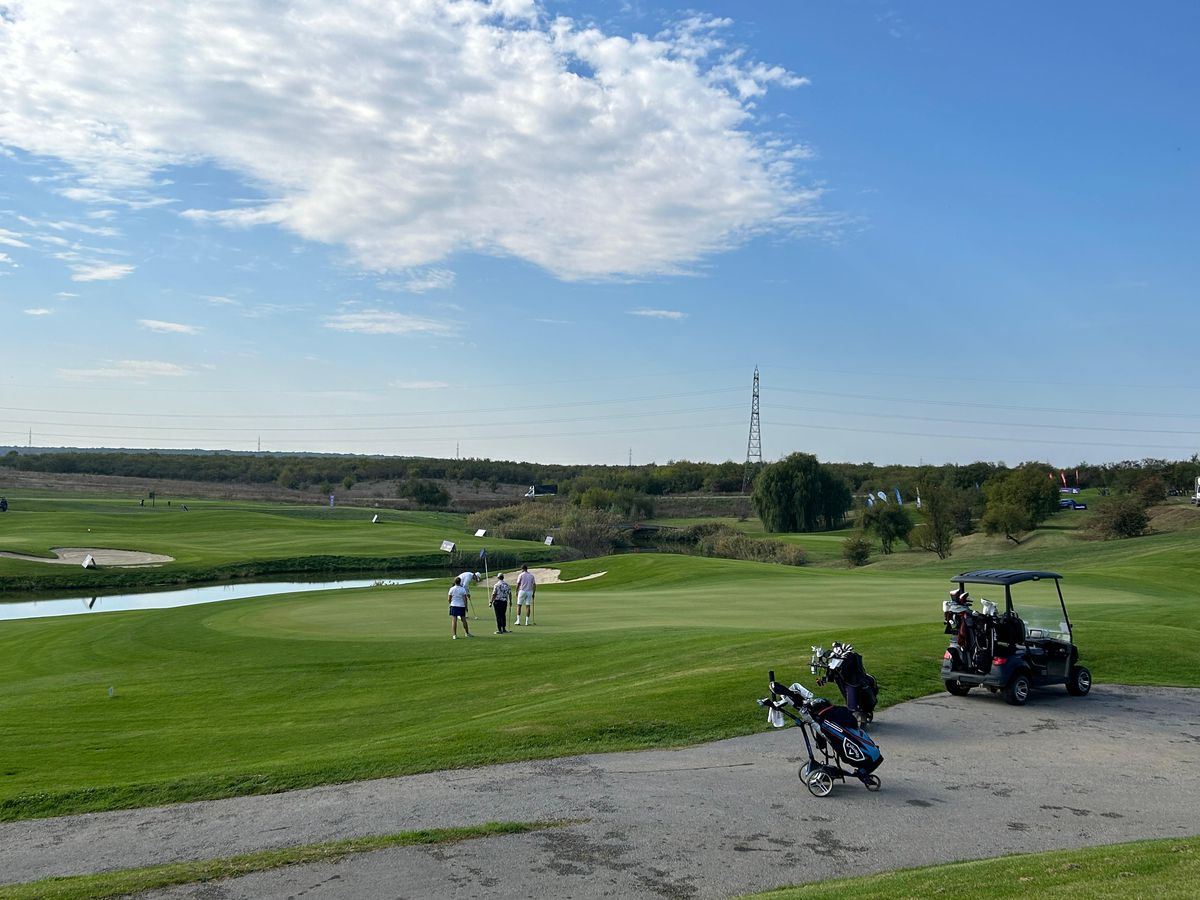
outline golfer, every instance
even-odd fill
[[[494,609],[497,625],[496,634],[507,634],[506,621],[507,610],[511,594],[511,588],[505,580],[504,575],[500,573],[491,594],[490,603]]]
[[[525,605],[525,626],[532,625],[531,618],[536,587],[536,579],[529,571],[527,565],[523,565],[521,573],[518,577],[517,588],[516,620],[514,624],[520,625],[521,607]]]
[[[449,614],[452,619],[452,639],[457,639],[457,625],[461,618],[466,637],[471,637],[467,620],[469,593],[461,584],[461,578],[456,577],[453,585],[448,592],[449,608]]]
[[[472,584],[478,584],[482,582],[482,578],[480,573],[467,571],[460,574],[459,578],[462,586],[467,592],[469,597]]]

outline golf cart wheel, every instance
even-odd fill
[[[957,679],[946,679],[944,683],[947,691],[954,696],[966,696],[973,686],[961,684]]]
[[[1028,699],[1030,690],[1030,684],[1028,676],[1024,673],[1016,673],[1004,690],[1005,700],[1012,705],[1025,705]]]
[[[803,782],[807,782],[808,778],[812,771],[812,762],[806,762],[799,768],[798,777]]]
[[[1091,684],[1091,676],[1090,672],[1086,667],[1080,666],[1073,666],[1070,670],[1066,686],[1067,692],[1073,696],[1085,696],[1090,692]]]
[[[807,787],[812,794],[818,798],[827,796],[831,792],[833,785],[833,777],[821,768],[812,772],[806,782]]]
[[[881,782],[879,778],[873,774],[867,776],[864,782],[868,791],[876,792],[880,790],[881,786]]]

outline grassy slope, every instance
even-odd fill
[[[537,628],[496,639],[485,617],[476,624],[477,640],[449,642],[443,584],[290,596],[183,609],[8,623],[0,639],[0,818],[162,802],[585,751],[687,743],[756,730],[762,723],[751,700],[763,692],[766,669],[800,678],[810,643],[838,637],[853,640],[884,687],[885,705],[936,690],[941,650],[940,604],[952,574],[978,566],[1023,566],[1061,570],[1084,658],[1098,681],[1200,685],[1200,628],[1195,615],[1194,586],[1200,573],[1196,530],[1110,543],[1084,543],[1062,528],[1049,528],[1012,550],[1000,539],[965,540],[950,561],[907,552],[864,570],[780,567],[732,561],[645,554],[569,564],[567,577],[608,569],[604,578],[540,590]],[[143,548],[186,553],[166,540]],[[1170,635],[1172,653],[1161,653],[1163,635]],[[71,543],[43,533],[40,543]]]
[[[21,578],[47,585],[69,581],[73,584],[161,582],[217,573],[240,565],[252,567],[309,557],[345,557],[376,560],[431,559],[438,563],[442,539],[455,540],[464,554],[473,558],[484,545],[491,551],[509,550],[526,554],[545,554],[548,548],[536,543],[476,538],[465,530],[464,517],[456,514],[373,510],[349,507],[329,508],[212,501],[175,501],[172,506],[141,507],[127,499],[55,498],[23,498],[0,518],[0,550],[50,557],[52,547],[78,547],[138,550],[174,556],[176,562],[154,569],[102,570],[90,573],[71,567],[0,558],[0,577]],[[373,526],[370,519],[378,511],[382,522]]]
[[[1190,900],[1196,896],[1200,869],[1200,838],[1190,838],[1122,844],[1082,849],[1022,855],[904,870],[880,875],[815,883],[752,895],[744,900],[839,900],[850,896],[860,900],[899,900],[903,898],[952,897],[986,897],[992,900],[1025,900],[1032,897],[1052,897],[1058,900],[1123,900],[1154,897],[1158,900]]]

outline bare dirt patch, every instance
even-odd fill
[[[98,566],[131,567],[143,567],[156,566],[175,561],[174,557],[140,551],[93,548],[50,548],[57,558],[40,557],[4,551],[0,551],[0,557],[16,559],[24,561],[63,565],[82,565],[86,556],[91,555]]]

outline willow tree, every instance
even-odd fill
[[[851,492],[842,479],[820,464],[814,455],[796,452],[781,461],[765,467],[755,480],[751,501],[767,532],[809,532],[839,527],[852,503]]]

